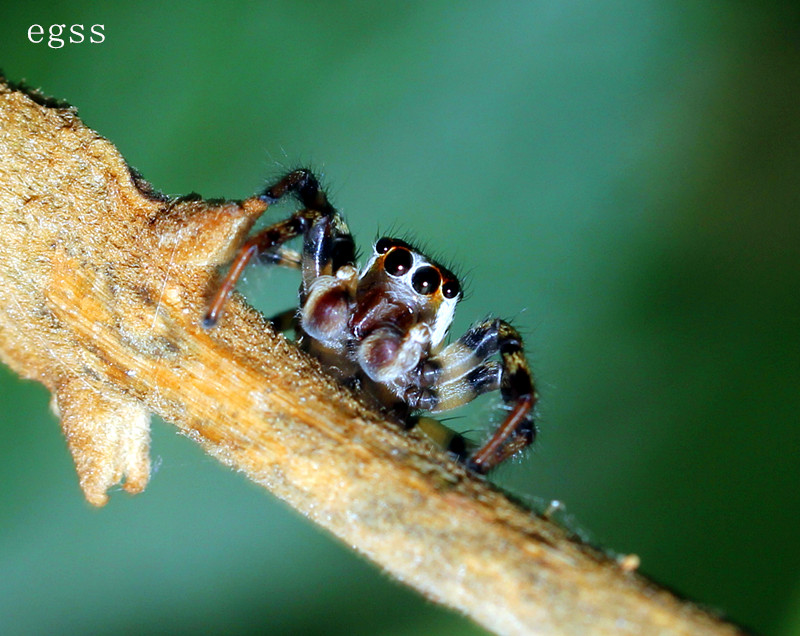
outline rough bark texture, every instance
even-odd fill
[[[41,382],[50,390],[87,500],[102,506],[108,488],[122,480],[129,493],[143,491],[149,476],[149,413],[157,413],[226,464],[242,472],[431,599],[459,610],[499,633],[586,634],[734,634],[737,630],[645,580],[635,572],[636,558],[616,561],[570,539],[560,527],[519,507],[453,462],[414,432],[404,432],[364,406],[267,325],[259,314],[235,296],[219,327],[207,332],[199,325],[207,298],[216,283],[216,266],[226,262],[264,208],[256,201],[212,203],[196,199],[169,199],[155,193],[130,170],[113,145],[83,125],[75,112],[0,81],[0,329],[0,358],[20,375]]]

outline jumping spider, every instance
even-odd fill
[[[478,323],[452,344],[443,344],[462,293],[455,275],[402,240],[382,237],[375,243],[367,264],[359,271],[355,263],[355,244],[346,224],[328,200],[312,171],[301,169],[288,174],[258,197],[267,206],[292,193],[304,208],[250,237],[243,243],[211,303],[203,323],[206,328],[218,322],[224,306],[246,264],[256,256],[265,261],[302,270],[300,306],[295,315],[299,346],[316,356],[328,370],[344,382],[365,391],[382,406],[405,419],[419,410],[437,413],[468,403],[480,394],[499,389],[509,412],[500,426],[478,450],[468,456],[458,447],[459,435],[451,439],[450,448],[462,456],[470,470],[485,473],[533,442],[536,430],[531,415],[537,396],[518,332],[504,320],[488,319]],[[288,240],[303,235],[302,255],[282,247]]]

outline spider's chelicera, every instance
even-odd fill
[[[268,205],[292,193],[304,208],[246,239],[210,305],[204,321],[206,327],[214,326],[246,264],[257,255],[264,261],[301,269],[300,308],[295,315],[299,346],[316,356],[331,373],[350,386],[360,388],[381,405],[408,421],[411,415],[423,411],[438,413],[460,406],[487,392],[499,390],[509,410],[503,422],[483,445],[471,454],[465,453],[461,436],[454,436],[444,444],[463,458],[470,469],[484,474],[534,441],[535,431],[531,413],[537,397],[518,332],[508,323],[497,318],[480,321],[451,345],[444,342],[462,292],[455,275],[400,239],[379,238],[366,264],[360,271],[355,264],[355,244],[345,222],[330,203],[314,175],[306,168],[291,172],[258,197]],[[302,254],[284,248],[282,244],[298,236],[303,236]]]

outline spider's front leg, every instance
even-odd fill
[[[270,206],[287,194],[294,194],[304,207],[286,219],[270,226],[250,237],[243,243],[212,300],[203,321],[203,327],[210,328],[217,323],[232,292],[247,265],[255,256],[262,255],[268,262],[293,267],[303,267],[304,293],[311,279],[323,273],[329,273],[354,257],[354,245],[345,224],[328,201],[315,176],[308,169],[299,169],[288,174],[258,197]],[[295,253],[282,248],[283,243],[301,235],[305,236],[303,254],[299,262]]]
[[[538,397],[534,387],[532,377],[524,354],[520,334],[508,323],[499,319],[491,319],[477,324],[457,341],[446,347],[436,356],[428,360],[423,367],[422,378],[424,402],[420,405],[434,413],[448,410],[469,402],[480,394],[500,389],[504,402],[512,408],[503,422],[486,442],[466,462],[472,470],[484,474],[533,442],[536,432],[531,413]],[[487,359],[499,353],[501,359],[500,363]]]

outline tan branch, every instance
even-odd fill
[[[523,509],[449,459],[420,436],[385,421],[336,384],[237,297],[216,329],[204,332],[199,323],[219,265],[227,261],[262,209],[257,204],[166,199],[133,175],[114,147],[80,122],[74,110],[53,106],[0,82],[0,327],[0,357],[19,374],[49,387],[88,501],[102,506],[108,488],[123,479],[128,492],[142,491],[149,476],[149,413],[157,413],[226,464],[242,472],[430,599],[460,610],[488,628],[502,633],[731,634],[737,630],[648,582],[629,567],[635,559],[616,561],[570,539],[558,526]]]

